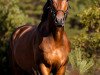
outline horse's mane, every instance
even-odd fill
[[[47,0],[47,1],[43,8],[43,12],[40,24],[39,23],[37,30],[38,28],[38,30],[43,36],[43,32],[46,32],[43,30],[46,30],[46,26],[48,25],[43,25],[43,24],[48,18],[49,8],[50,4],[49,0]]]
[[[50,1],[48,0],[47,1],[43,8],[43,13],[41,21],[42,22],[46,21],[48,17],[49,8],[50,4]]]

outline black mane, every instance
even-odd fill
[[[48,0],[47,1],[43,8],[43,13],[42,17],[41,22],[43,22],[47,20],[49,11],[50,1]]]

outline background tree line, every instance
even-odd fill
[[[72,50],[69,56],[69,62],[71,65],[71,70],[68,70],[66,71],[66,75],[72,75],[69,73],[74,73],[74,72],[80,75],[97,75],[94,73],[100,72],[100,1],[98,0],[69,0],[69,4],[71,8],[69,8],[69,13],[66,21],[65,30],[71,42]],[[45,4],[46,0],[9,0],[0,0],[0,75],[8,75],[8,66],[9,68],[8,62],[8,58],[7,53],[9,44],[9,40],[11,36],[12,33],[16,27],[29,23],[34,25],[38,25],[41,19],[43,5]]]

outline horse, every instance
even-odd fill
[[[68,55],[70,52],[70,42],[65,31],[64,30],[65,21],[67,17],[68,11],[68,6],[69,8],[68,1],[69,0],[47,0],[47,1],[43,8],[43,12],[41,21],[39,25],[31,25],[27,24],[17,28],[13,33],[11,37],[10,44],[10,64],[12,68],[12,75],[46,75],[50,75],[51,73],[54,75],[65,75],[66,66],[68,61]]]

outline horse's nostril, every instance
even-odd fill
[[[65,20],[63,17],[63,22]]]
[[[61,21],[63,22],[64,20],[62,17]]]

